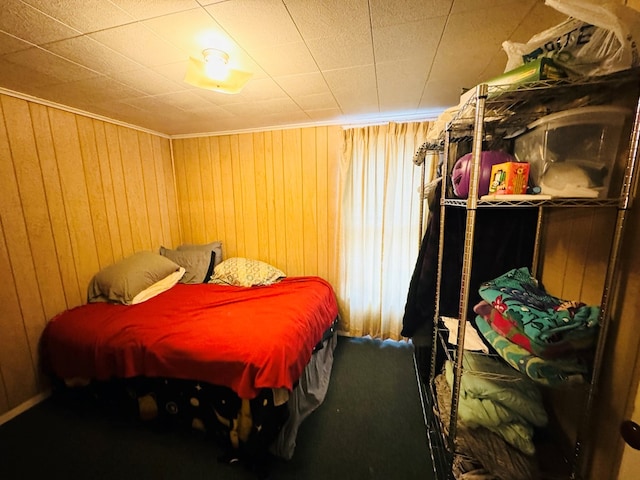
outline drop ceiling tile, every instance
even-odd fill
[[[245,101],[241,94],[228,94],[190,86],[189,91],[196,95],[204,101],[213,105],[219,106],[223,106],[245,102]]]
[[[326,110],[333,109],[337,110],[338,106],[335,99],[331,93],[326,93],[322,94],[308,95],[293,97],[293,99],[304,111],[313,110]]]
[[[295,97],[307,95],[312,95],[323,94],[329,92],[328,86],[321,72],[310,73],[297,75],[279,76],[273,79],[291,97]]]
[[[237,116],[257,116],[272,115],[279,112],[286,113],[294,113],[302,111],[298,105],[289,98],[280,98],[278,99],[267,100],[259,102],[230,104],[224,106],[225,110]]]
[[[153,71],[163,77],[183,86],[183,87],[188,89],[193,87],[192,86],[184,82],[185,73],[187,69],[188,62],[186,58],[182,61],[176,62],[164,65],[157,66],[153,68]]]
[[[349,32],[356,36],[361,35],[368,35],[370,27],[368,0],[325,0],[321,2],[311,2],[307,0],[284,0],[285,5],[298,29],[306,40],[329,38],[344,32]]]
[[[44,14],[38,10],[18,0],[3,0],[0,10],[0,31],[7,33],[33,44],[38,44],[50,42],[79,35],[81,32],[70,27]]]
[[[117,101],[121,98],[124,98],[141,95],[141,92],[132,89],[106,76],[101,76],[92,78],[55,85],[48,86],[43,90],[43,94],[50,100],[63,105],[71,105],[77,107],[88,108],[94,104],[113,102]]]
[[[245,52],[227,35],[219,24],[203,9],[195,9],[145,21],[143,24],[159,36],[184,52],[185,56],[190,55],[200,59],[202,51],[206,48],[217,48],[229,54],[230,58],[230,64],[235,68],[243,67],[243,61],[246,56]]]
[[[142,20],[176,13],[192,9],[200,8],[200,4],[195,0],[164,0],[160,1],[138,0],[109,0],[114,4],[137,20]]]
[[[122,121],[164,134],[169,135],[173,134],[177,126],[190,121],[191,115],[183,111],[181,115],[179,114],[163,115],[163,112],[153,111],[151,116],[148,112],[142,111],[139,113],[132,111],[131,113],[127,114]]]
[[[191,110],[190,112],[193,116],[193,120],[200,122],[205,122],[209,119],[214,119],[219,120],[229,118],[234,118],[233,114],[225,110],[221,107],[204,102],[201,102],[202,108],[195,110]]]
[[[80,36],[70,39],[68,39],[43,45],[42,48],[76,63],[101,73],[107,74],[137,70],[143,67],[140,64],[118,53],[89,37],[84,36]]]
[[[342,112],[337,108],[329,108],[331,109],[307,110],[305,111],[312,121],[319,122],[328,122],[333,123],[337,122],[342,115]]]
[[[559,24],[567,19],[566,15],[542,3],[536,2],[533,8],[529,10],[518,24],[511,34],[508,39],[516,42],[527,43],[531,37]]]
[[[378,105],[377,90],[375,75],[375,70],[373,65],[367,65],[352,68],[333,70],[323,72],[331,90],[338,103],[340,108],[346,115],[368,113],[374,113],[379,111]]]
[[[490,79],[499,75],[503,73],[505,69],[507,61],[507,56],[504,51],[500,51],[489,60],[489,61],[485,66],[483,70],[479,72],[479,76],[475,80],[475,84],[477,84]]]
[[[193,92],[189,91],[182,91],[153,96],[159,101],[177,108],[190,112],[196,112],[204,110],[216,108],[213,104],[204,100]]]
[[[129,99],[124,102],[147,112],[149,117],[158,116],[161,118],[174,118],[177,120],[188,117],[190,115],[187,111],[165,102],[160,96],[147,96],[145,97],[138,97]]]
[[[128,14],[108,1],[100,0],[82,0],[81,2],[65,0],[22,0],[26,3],[47,15],[83,33],[87,33],[98,30],[104,29],[134,21],[133,17]]]
[[[30,48],[34,45],[15,37],[12,35],[0,31],[0,56],[10,53],[16,52]]]
[[[443,80],[437,80],[435,81],[429,81],[426,86],[419,107],[421,109],[435,109],[440,108],[443,110],[458,105],[462,91],[458,85],[452,85],[451,81]]]
[[[318,67],[307,47],[303,42],[292,43],[255,49],[251,52],[255,60],[268,76],[274,77],[317,72]]]
[[[91,38],[101,43],[136,62],[149,67],[172,63],[185,60],[185,53],[176,47],[158,37],[158,36],[147,28],[140,24],[130,24],[90,34]]]
[[[176,124],[172,124],[170,128],[170,135],[195,135],[199,136],[218,135],[222,132],[239,129],[236,127],[230,126],[230,124],[241,123],[236,119],[206,118],[202,120],[195,118]]]
[[[321,70],[330,70],[362,65],[372,64],[374,60],[371,33],[361,36],[354,36],[349,33],[345,33],[332,38],[328,38],[309,40],[307,43],[314,58]]]
[[[477,83],[477,79],[486,68],[486,60],[472,57],[465,60],[465,69],[456,68],[450,57],[446,58],[440,56],[435,60],[429,79],[436,81],[441,81],[449,84],[453,88],[458,90],[461,88],[469,88]]]
[[[297,42],[301,42],[301,36],[282,2],[278,0],[235,0],[207,6],[206,9],[212,16],[231,36],[237,42],[245,46],[249,51],[270,46]]]
[[[145,114],[144,110],[138,107],[133,106],[125,102],[119,101],[114,102],[109,102],[93,105],[92,112],[96,114],[115,119],[126,117],[126,118],[130,118],[134,116],[139,117]]]
[[[271,78],[263,78],[261,79],[254,79],[250,80],[239,94],[242,99],[249,102],[269,100],[275,98],[288,98],[283,89]]]
[[[424,65],[407,60],[400,61],[378,64],[376,70],[378,82],[378,87],[380,107],[381,111],[388,112],[410,109],[417,109],[426,83],[426,74],[428,70],[428,65]]]
[[[258,121],[263,124],[268,124],[281,127],[285,126],[289,127],[301,123],[308,123],[310,120],[309,116],[304,112],[300,110],[296,112],[277,112],[270,115],[266,115],[261,117],[257,117]]]
[[[44,76],[30,67],[11,63],[0,56],[0,87],[15,91],[37,96],[36,92],[41,93],[40,88],[51,83],[51,79]]]
[[[511,8],[515,2],[529,10],[535,3],[541,3],[534,0],[483,0],[481,3],[476,0],[454,0],[451,11],[452,14],[469,13],[475,13],[481,10],[487,11],[489,10],[494,11],[507,10]]]
[[[500,44],[507,39],[524,42],[538,32],[564,21],[564,16],[539,0],[278,0],[86,0],[3,0],[0,10],[0,86],[34,96],[65,102],[122,121],[169,134],[271,127],[299,122],[338,122],[337,118],[371,121],[412,105],[420,92],[419,111],[450,106],[458,101],[461,87],[470,87],[501,70],[507,59]],[[183,82],[189,51],[200,48],[200,32],[213,32],[224,30],[239,46],[254,75],[241,94],[229,95],[197,88]],[[33,48],[35,43],[44,44],[51,53]],[[99,27],[104,28],[83,37],[81,33]],[[432,76],[424,87],[426,73]],[[27,4],[38,5],[42,12]],[[441,50],[434,56],[435,45]]]
[[[392,1],[386,0],[371,0],[371,23],[374,28],[379,27],[413,22],[420,19],[426,19],[448,15],[454,0],[396,0]]]
[[[376,62],[386,62],[406,59],[410,59],[430,65],[433,59],[446,23],[447,17],[435,17],[427,21],[420,21],[374,28],[373,35]]]
[[[9,62],[29,68],[37,72],[44,79],[48,79],[48,84],[54,84],[85,79],[98,76],[98,73],[82,66],[74,63],[38,47],[33,47],[29,49],[5,55],[3,58]]]
[[[112,78],[136,90],[144,92],[147,95],[159,95],[183,90],[187,90],[186,84],[175,82],[165,77],[146,67],[139,68],[141,69],[124,72],[117,72],[110,74]]]
[[[431,74],[431,78],[435,80],[443,80],[456,81],[468,86],[468,81],[474,81],[485,69],[491,58],[501,50],[502,42],[509,37],[514,28],[513,19],[522,17],[526,12],[526,7],[521,7],[517,1],[507,12],[476,11],[471,13],[466,13],[451,15],[448,22],[441,42],[447,48],[441,48],[436,56]],[[459,68],[460,59],[464,59],[464,69]],[[485,28],[490,23],[491,28]]]

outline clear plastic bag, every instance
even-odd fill
[[[503,42],[503,48],[507,54],[508,60],[505,71],[509,71],[519,66],[541,57],[550,57],[557,64],[569,72],[577,75],[592,76],[608,74],[640,65],[640,59],[636,42],[640,35],[640,15],[636,10],[621,4],[606,3],[602,4],[584,0],[546,0],[545,4],[565,14],[569,17],[563,22],[534,36],[525,44],[507,41]]]

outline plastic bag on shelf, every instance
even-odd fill
[[[595,76],[608,74],[640,65],[640,58],[636,41],[640,38],[640,13],[630,7],[621,4],[607,3],[597,3],[585,0],[546,0],[545,4],[569,16],[565,21],[532,37],[526,44],[506,41],[502,45],[508,57],[506,72],[542,57],[549,57],[570,73],[585,76]]]

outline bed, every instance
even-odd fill
[[[96,275],[89,286],[89,303],[63,312],[48,322],[41,341],[43,368],[61,388],[81,386],[103,396],[124,396],[142,420],[162,418],[213,433],[227,447],[230,460],[247,456],[253,462],[262,462],[269,452],[288,460],[293,454],[298,426],[322,401],[327,389],[336,341],[337,302],[331,285],[318,276],[289,277],[267,265],[269,281],[258,281],[257,269],[252,272],[250,285],[234,284],[223,273],[228,262],[215,262],[215,252],[210,252],[210,261],[197,266],[184,260],[175,263],[168,256],[148,253],[133,255],[136,260],[123,267],[131,257],[115,264],[108,273],[109,285],[105,286],[103,271]],[[131,291],[132,273],[142,278],[147,295],[141,294],[139,286]],[[148,272],[149,263],[160,262],[165,269],[156,275]],[[171,281],[158,290],[156,285],[172,275]],[[232,269],[237,277],[239,263],[235,262]],[[113,278],[121,286],[113,288]]]

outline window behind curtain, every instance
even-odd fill
[[[415,153],[425,140],[429,125],[428,121],[344,129],[343,133],[342,186],[339,250],[340,272],[337,290],[341,309],[341,331],[352,336],[369,336],[385,339],[401,339],[402,320],[408,287],[417,256],[420,222],[420,201],[421,169],[412,162]],[[427,181],[432,170],[427,164]]]

